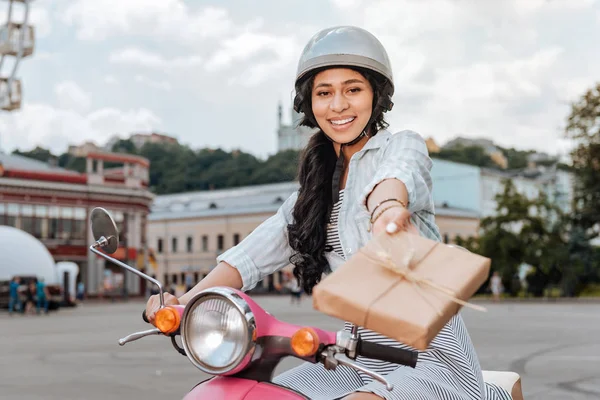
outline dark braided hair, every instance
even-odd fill
[[[314,286],[320,281],[323,274],[331,270],[324,254],[334,249],[326,245],[327,231],[326,227],[332,210],[332,176],[335,168],[337,157],[332,143],[320,128],[310,139],[301,156],[298,177],[300,186],[297,199],[293,210],[293,223],[288,225],[288,238],[290,247],[294,250],[294,254],[289,258],[294,267],[293,273],[306,293],[311,294]],[[373,89],[373,111],[367,131],[373,137],[378,131],[387,127],[383,114],[392,108],[391,95],[393,91],[393,85],[381,75],[368,70],[352,67],[369,81]],[[296,95],[294,101],[294,109],[305,114],[299,124],[311,128],[319,128],[312,110],[311,94],[315,75],[320,71],[315,71],[296,84]]]

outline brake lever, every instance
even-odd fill
[[[119,345],[122,346],[128,343],[142,338],[147,336],[154,335],[158,335],[163,333],[157,328],[154,328],[154,329],[138,332],[129,335],[123,338],[119,339]]]
[[[339,346],[332,346],[325,350],[321,354],[321,359],[326,370],[334,370],[340,364],[364,373],[385,385],[387,390],[389,391],[393,390],[393,386],[385,377],[362,366],[356,363],[345,355],[345,349]]]
[[[337,353],[333,355],[339,364],[355,369],[362,372],[366,374],[376,380],[384,384],[385,384],[387,391],[393,391],[393,385],[383,376],[360,365],[356,363],[352,360],[342,353]]]

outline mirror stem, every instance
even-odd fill
[[[100,252],[97,248],[101,246],[102,240],[106,241],[105,237],[101,237],[97,242],[90,246],[90,250],[94,253],[109,261],[110,261],[127,270],[153,283],[158,287],[160,292],[159,295],[160,303],[160,307],[163,308],[164,306],[164,291],[161,283],[157,280],[128,265],[107,255],[107,254]]]

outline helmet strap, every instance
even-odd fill
[[[340,151],[336,163],[332,179],[332,201],[334,206],[339,200],[339,192],[341,176],[343,171],[345,162],[343,153],[343,149],[344,145],[342,144],[340,147]]]
[[[344,143],[340,143],[340,148],[339,155],[337,159],[332,179],[332,197],[333,205],[337,203],[339,200],[340,182],[342,173],[344,169],[345,161],[343,153],[344,146],[349,146],[353,145],[357,143],[364,137],[369,137],[368,130],[374,120],[372,115],[370,119],[365,127],[357,137],[349,142]],[[325,136],[333,143],[336,143],[328,136],[322,131]]]
[[[343,150],[345,145],[346,146],[352,145],[357,143],[364,137],[369,137],[364,129],[359,136],[350,142],[340,144],[340,148],[339,155],[337,159],[332,179],[332,196],[333,204],[337,203],[339,199],[340,183],[342,173],[344,169],[345,162]]]

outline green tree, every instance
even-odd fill
[[[132,154],[137,154],[138,152],[136,148],[134,143],[129,139],[119,139],[112,147],[111,151],[116,152]]]
[[[43,162],[48,162],[51,160],[56,158],[49,150],[38,146],[33,149],[34,150],[26,151],[14,150],[12,154],[19,155],[29,158],[37,160]]]
[[[284,150],[270,157],[262,164],[261,168],[256,170],[252,175],[250,179],[253,184],[259,184],[291,181],[297,178],[299,158],[299,152],[294,150]]]
[[[483,167],[498,168],[498,167],[486,152],[485,149],[479,146],[459,146],[449,149],[443,149],[435,155],[436,158]]]
[[[75,171],[82,173],[86,172],[86,159],[83,157],[76,157],[68,153],[62,153],[58,158],[58,166],[67,169]]]
[[[149,186],[152,191],[157,194],[161,194],[181,192],[191,190],[189,183],[189,171],[190,167],[194,162],[194,152],[189,147],[176,144],[170,144],[146,143],[140,151],[140,155],[149,159],[150,163],[149,180]]]
[[[120,140],[112,147],[111,151],[141,155],[150,161],[149,181],[150,190],[157,194],[163,194],[185,192],[289,181],[296,178],[298,163],[298,152],[291,150],[281,152],[271,156],[266,160],[261,160],[250,154],[237,150],[227,152],[221,149],[203,149],[195,151],[185,145],[173,144],[146,143],[139,151],[130,140]],[[57,157],[57,163],[60,167],[81,172],[86,171],[86,161],[84,157],[75,157],[67,152]],[[15,150],[13,153],[45,162],[56,157],[49,150],[38,147],[26,152]],[[105,168],[120,165],[120,163],[105,163]]]
[[[572,170],[576,177],[574,191],[574,224],[581,228],[588,240],[600,235],[600,105],[600,82],[584,93],[580,99],[571,106],[571,111],[567,121],[566,136],[574,141],[575,147],[571,154],[572,164]]]
[[[536,296],[541,296],[547,286],[552,283],[559,283],[562,276],[562,269],[567,265],[568,255],[566,251],[564,216],[559,208],[550,203],[547,197],[543,193],[536,199],[529,199],[517,191],[514,185],[510,180],[506,180],[503,192],[496,196],[497,206],[496,215],[482,219],[480,224],[481,234],[477,241],[477,249],[479,253],[492,259],[492,269],[500,272],[505,287],[510,287],[514,277],[522,263],[527,263],[535,267],[534,273],[529,277],[529,290]]]
[[[519,169],[526,168],[528,164],[528,158],[530,155],[535,153],[535,151],[523,151],[517,150],[513,148],[505,148],[499,147],[500,150],[506,158],[508,163],[507,169]]]

